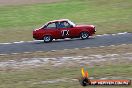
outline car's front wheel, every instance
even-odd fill
[[[81,32],[80,36],[82,40],[83,39],[84,41],[84,39],[88,39],[89,37],[89,33],[87,32]]]
[[[45,37],[43,38],[45,43],[51,42],[53,39],[50,35],[45,35],[47,36],[43,36]]]

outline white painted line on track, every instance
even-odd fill
[[[45,51],[35,51],[38,53],[43,53]]]
[[[1,44],[5,45],[9,44],[13,44],[11,43],[0,43]]]
[[[90,47],[84,47],[87,49],[92,48]]]
[[[98,36],[103,36],[101,35],[95,35]]]
[[[24,52],[24,54],[29,54],[33,52],[31,52]]]
[[[115,36],[117,34],[112,34],[110,35]]]
[[[112,46],[116,46],[114,45],[109,45]]]
[[[7,54],[0,54],[0,56],[5,56],[9,54]]]
[[[67,50],[71,50],[69,49],[63,49],[67,51]]]
[[[117,33],[118,35],[127,34],[129,32],[124,32],[122,33]]]
[[[75,50],[79,50],[79,48],[74,48]]]
[[[19,54],[21,53],[12,53],[10,54],[15,55]]]
[[[56,50],[51,50],[51,52],[54,52],[58,50]]]
[[[126,44],[120,44],[123,45],[128,45]]]
[[[109,36],[109,34],[103,34],[103,36]]]
[[[12,42],[15,43],[24,43],[24,41],[20,41],[18,42]]]

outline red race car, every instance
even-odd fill
[[[44,40],[45,43],[51,42],[53,39],[57,39],[72,38],[76,38],[87,39],[94,34],[95,34],[96,30],[95,31],[95,26],[91,25],[76,25],[71,21],[67,19],[60,19],[62,20],[58,20],[50,21],[40,28],[33,31],[33,38],[37,40]]]

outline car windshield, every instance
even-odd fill
[[[39,28],[45,28],[47,26],[48,22],[46,23],[41,27]]]
[[[71,25],[75,26],[76,24],[69,20],[68,21]]]

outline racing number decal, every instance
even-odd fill
[[[62,36],[68,36],[69,34],[69,30],[62,30]]]

